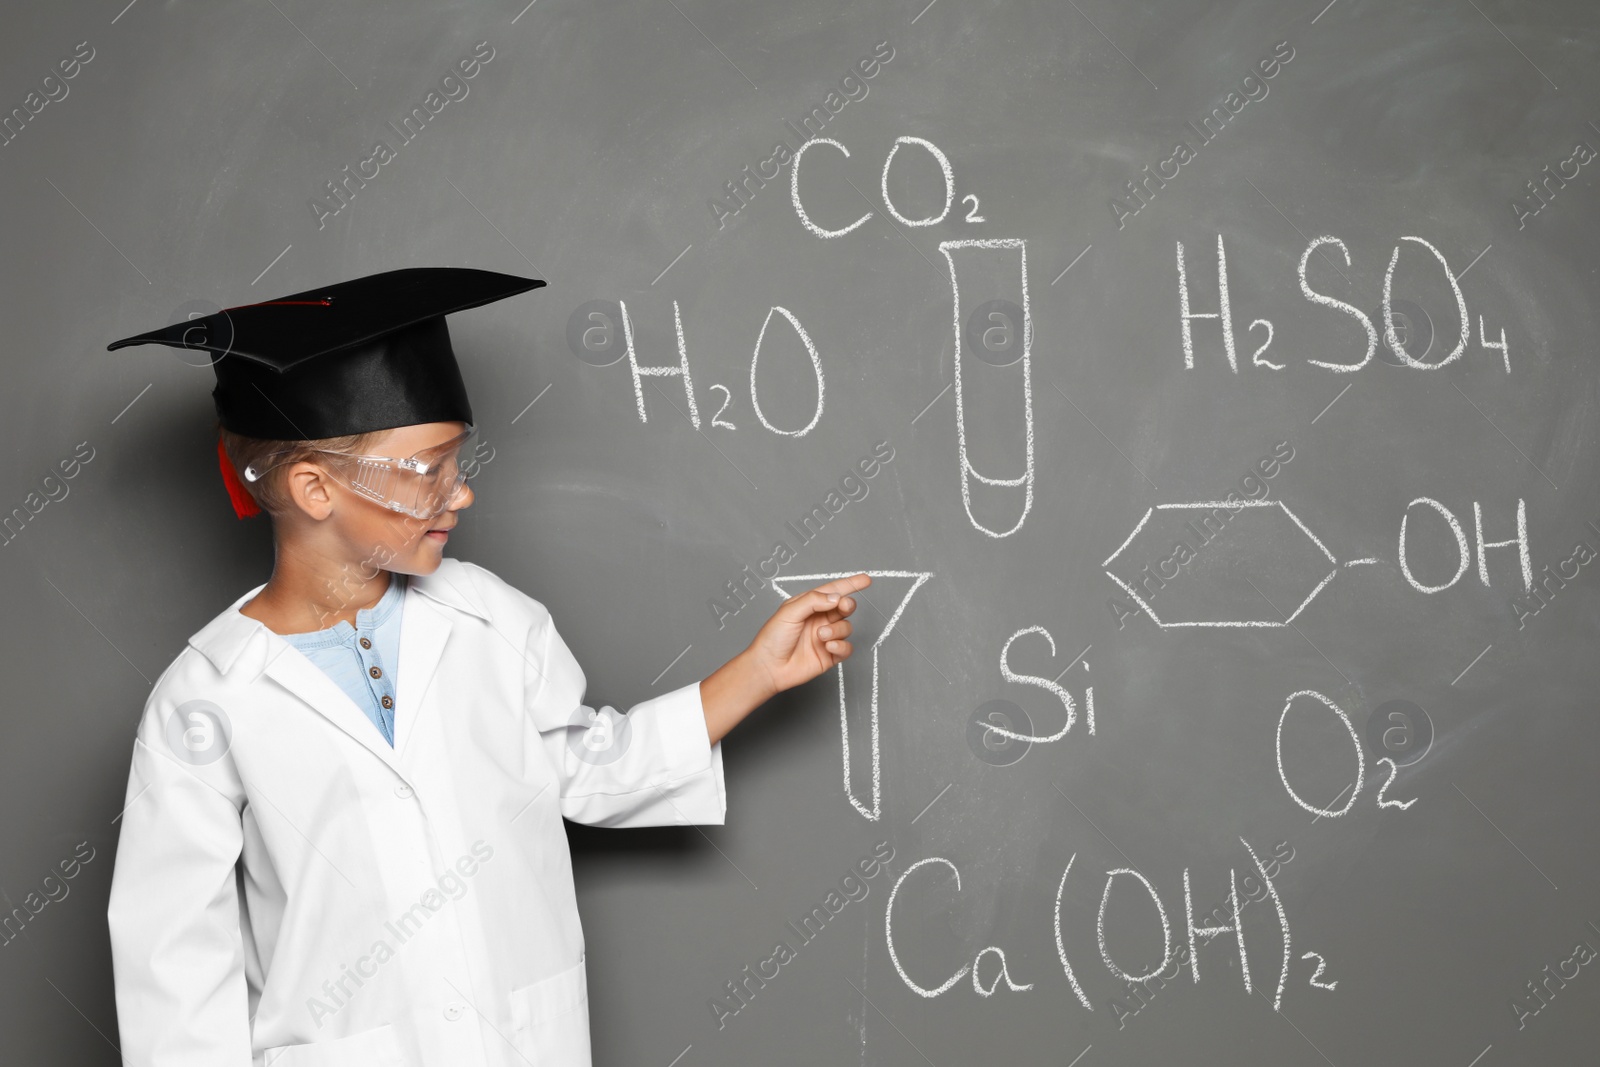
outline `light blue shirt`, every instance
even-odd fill
[[[374,606],[357,610],[355,627],[342,619],[330,628],[313,632],[280,635],[339,685],[374,724],[389,744],[394,745],[394,709],[406,576],[392,573],[387,590]]]

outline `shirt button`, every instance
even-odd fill
[[[402,782],[393,789],[396,796],[402,799],[407,799],[411,797],[414,791],[410,785]]]
[[[386,709],[392,708],[393,704],[393,700],[389,695],[384,695],[381,699],[382,706]]]
[[[382,677],[382,672],[380,668],[376,666],[369,668],[368,674],[375,679]]]
[[[463,1014],[465,1010],[465,1006],[460,1004],[451,1004],[444,1009],[444,1015],[447,1020],[452,1021],[458,1020]]]
[[[369,649],[373,646],[369,638],[363,637],[358,640],[363,649]]]

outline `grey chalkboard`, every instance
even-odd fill
[[[703,676],[743,647],[780,598],[827,574],[872,571],[851,661],[763,708],[726,740],[727,825],[642,832],[571,828],[586,935],[597,1064],[1570,1064],[1590,1061],[1600,1032],[1600,860],[1596,860],[1600,371],[1595,360],[1600,11],[1569,2],[831,2],[135,3],[66,1],[15,11],[0,46],[0,180],[6,206],[3,552],[8,730],[0,765],[1,1026],[10,1062],[118,1063],[105,908],[133,729],[151,683],[202,624],[269,573],[268,529],[234,520],[216,474],[208,369],[156,348],[105,353],[106,341],[192,314],[403,265],[471,265],[548,279],[537,295],[455,316],[451,325],[491,459],[451,548],[548,604],[601,702],[623,707]]]

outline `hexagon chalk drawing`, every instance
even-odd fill
[[[872,677],[869,722],[871,776],[871,807],[867,807],[856,797],[851,782],[851,750],[845,693],[844,670],[847,661],[837,664],[843,768],[842,775],[845,792],[852,806],[868,820],[877,821],[882,815],[879,721],[879,648],[892,631],[915,592],[932,576],[932,572],[860,569],[826,574],[786,575],[772,579],[772,588],[785,598],[794,595],[783,586],[798,583],[820,583],[864,572],[874,579],[881,577],[914,578],[913,582],[891,614],[882,631],[872,644]]]
[[[1161,628],[1231,627],[1284,627],[1292,623],[1339,572],[1339,562],[1327,548],[1281,500],[1207,501],[1161,504],[1147,510],[1122,544],[1102,564],[1108,576]],[[1113,573],[1109,567],[1133,542],[1157,510],[1212,512],[1222,508],[1242,521],[1250,514],[1267,514],[1262,509],[1275,509],[1282,511],[1327,560],[1332,567],[1285,619],[1259,618],[1176,621],[1163,620],[1136,588]],[[1347,561],[1346,566],[1374,563],[1373,559]],[[1263,611],[1270,609],[1271,605],[1263,603]],[[1242,509],[1256,509],[1253,513]]]

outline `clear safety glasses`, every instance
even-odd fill
[[[469,424],[465,431],[449,440],[405,457],[357,455],[326,450],[312,450],[328,457],[328,463],[343,484],[360,495],[390,510],[419,519],[429,519],[444,511],[478,466],[470,457],[463,461],[462,450],[476,435],[476,427]],[[254,482],[279,464],[273,464],[258,471],[253,464],[244,470],[245,481]],[[287,455],[290,449],[273,455]]]

